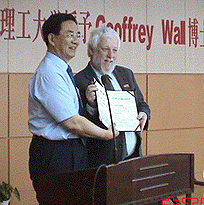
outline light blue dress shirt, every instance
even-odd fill
[[[46,55],[41,62],[30,82],[29,109],[29,130],[35,135],[39,135],[51,140],[62,140],[70,138],[77,138],[78,136],[69,132],[66,128],[62,126],[61,122],[66,120],[78,114],[79,108],[79,104],[77,95],[76,90],[67,72],[67,68],[68,66],[66,62],[57,56],[49,52],[48,51]]]

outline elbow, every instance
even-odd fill
[[[81,128],[80,124],[81,126],[81,116],[79,115],[75,115],[77,116],[74,116],[62,122],[63,126],[68,130],[73,133],[75,133],[75,134],[80,132],[82,128]]]

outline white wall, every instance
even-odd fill
[[[39,22],[37,20],[40,13],[40,27],[44,18],[48,18],[52,11],[69,12],[75,12],[79,23],[80,29],[83,35],[86,28],[86,34],[84,38],[88,39],[90,31],[95,27],[100,14],[106,25],[111,23],[116,30],[121,33],[122,45],[118,61],[119,64],[129,67],[136,73],[203,73],[204,58],[203,57],[204,47],[200,47],[204,44],[204,1],[202,0],[140,0],[127,0],[123,1],[115,0],[77,0],[73,1],[63,0],[37,0],[33,1],[23,0],[1,0],[0,5],[0,28],[9,29],[2,15],[6,13],[6,8],[10,9],[14,9],[14,20],[10,30],[13,29],[13,32],[3,31],[0,37],[0,43],[1,47],[0,52],[0,73],[33,73],[46,51],[46,47],[42,40],[40,32],[35,40],[37,34]],[[87,64],[88,60],[86,49],[86,43],[82,41],[79,47],[77,55],[71,62],[74,72],[81,70]],[[172,31],[171,44],[168,39],[169,35],[166,36],[166,44],[163,40],[162,21],[163,19],[165,24],[173,22],[173,29]],[[197,46],[190,37],[189,17],[192,23],[196,18],[198,22],[195,26],[197,26]],[[133,42],[133,27],[135,27],[135,42]],[[25,18],[25,25],[23,30],[23,15]],[[6,40],[9,36],[14,38],[14,40]],[[88,24],[84,28],[84,20]],[[181,30],[181,21],[184,25]],[[98,23],[101,25],[102,20]]]

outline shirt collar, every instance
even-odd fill
[[[92,63],[91,65],[90,63],[91,67],[96,74],[96,77],[97,75],[98,79],[101,79],[101,76],[105,74],[104,73],[96,69],[92,66]],[[114,77],[113,72],[112,70],[112,72],[108,74],[112,79]]]
[[[55,64],[60,67],[66,67],[66,69],[69,65],[71,67],[69,63],[68,63],[57,55],[53,53],[48,51],[46,55],[47,57],[53,60],[54,60]]]

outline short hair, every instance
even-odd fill
[[[58,36],[61,29],[61,25],[64,21],[68,21],[69,20],[73,21],[77,24],[78,24],[76,19],[73,15],[69,13],[70,14],[64,13],[58,13],[50,16],[44,23],[42,27],[42,31],[43,39],[48,47],[49,42],[48,40],[48,36],[51,32],[52,33]]]
[[[88,42],[88,46],[87,50],[89,58],[90,57],[92,57],[91,53],[92,53],[98,50],[98,46],[99,42],[102,37],[107,37],[113,39],[115,39],[115,37],[118,41],[118,50],[120,47],[120,38],[118,33],[113,29],[112,28],[103,26],[104,27],[99,27],[94,29],[90,34],[89,40]],[[90,52],[91,51],[93,52]]]

